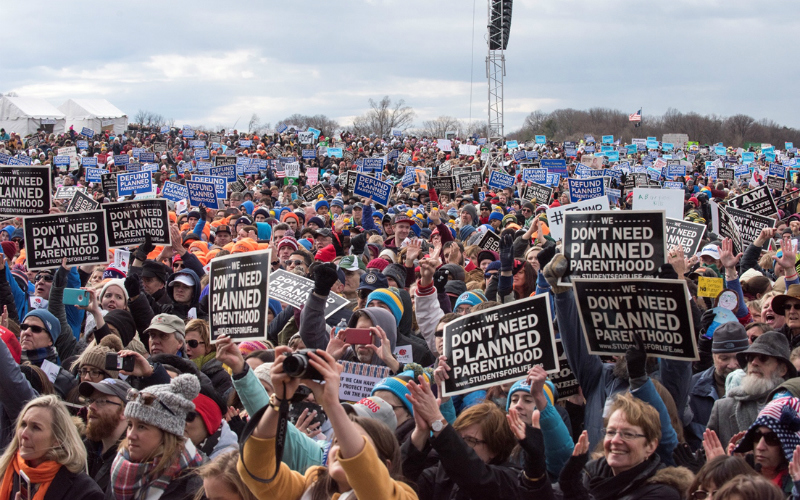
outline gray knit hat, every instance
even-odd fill
[[[734,353],[744,351],[749,348],[749,340],[744,326],[739,321],[730,321],[721,325],[717,329],[713,331],[713,341],[711,350],[713,354],[728,353]]]
[[[194,374],[183,374],[172,380],[170,384],[155,385],[148,387],[129,399],[124,412],[126,418],[135,418],[177,436],[183,436],[184,432],[187,413],[195,410],[195,404],[191,401],[197,397],[200,391],[200,382]],[[156,397],[151,401],[151,397]]]

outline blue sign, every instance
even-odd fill
[[[76,140],[76,147],[83,150],[88,149],[88,141],[84,140]]]
[[[85,127],[83,127],[80,134],[88,138],[92,138],[93,137],[95,133],[92,129]]]
[[[156,162],[156,157],[154,152],[142,152],[139,156],[139,160],[142,162],[148,163],[152,163]]]
[[[544,168],[522,168],[522,183],[533,182],[539,184],[545,184],[547,180],[547,175],[548,171]]]
[[[538,144],[546,144],[546,136],[544,135],[536,135],[535,138],[535,143]]]
[[[601,153],[612,152],[614,151],[614,147],[612,146],[603,145],[602,147],[601,145]]]
[[[70,156],[64,155],[58,155],[60,156],[55,156],[53,160],[54,165],[59,166],[69,166],[70,162]],[[10,162],[10,157],[9,160]]]
[[[558,173],[566,177],[568,176],[568,173],[566,165],[566,160],[562,159],[542,159],[540,162],[540,166],[543,168],[547,168],[549,173]]]
[[[669,164],[666,168],[666,173],[665,178],[670,179],[680,176],[682,177],[686,175],[686,168],[684,165],[676,164]]]
[[[576,157],[577,155],[577,149],[573,148],[565,148],[565,155],[569,157]]]
[[[617,166],[618,168],[623,170],[628,169],[630,169],[630,162],[628,161],[624,161],[626,162],[620,162]]]
[[[362,170],[366,172],[382,172],[384,165],[384,158],[364,158]]]
[[[141,194],[153,192],[152,177],[150,171],[141,171],[139,172],[125,172],[117,174],[117,188],[118,196],[122,197],[134,194]]]
[[[246,148],[252,147],[252,140],[239,140],[239,147]]]
[[[142,164],[137,162],[135,163],[129,163],[126,168],[126,171],[131,172],[137,172],[141,170],[142,170]]]
[[[354,195],[371,198],[377,203],[386,206],[388,206],[392,188],[392,184],[388,182],[382,181],[361,173],[357,173],[356,181],[353,191]]]
[[[202,148],[204,149],[194,149],[193,152],[193,156],[194,160],[209,159],[210,157],[210,153],[208,149]]]
[[[113,155],[114,164],[118,166],[128,165],[126,164],[130,163],[130,159],[128,155]]]
[[[267,161],[266,159],[262,159],[254,158],[256,159],[251,159],[250,164],[251,169],[256,169],[256,174],[258,171],[262,171],[267,170],[268,166]]]
[[[735,168],[735,176],[738,177],[744,175],[750,174],[750,170],[747,165],[736,165]]]
[[[648,141],[653,140],[653,141],[657,141],[657,138],[655,137],[649,136],[645,139]]]
[[[316,157],[316,150],[314,149],[303,149],[302,152],[302,158],[305,159],[315,159]]]
[[[102,181],[101,175],[110,173],[108,169],[94,168],[86,168],[86,181],[94,183]]]
[[[670,181],[665,181],[663,184],[663,188],[666,189],[674,189],[681,190],[685,189],[685,188],[684,184],[680,182]]]
[[[184,129],[182,132],[183,137],[186,138],[193,138],[195,135],[194,131],[189,129]]]
[[[589,153],[594,153],[596,150],[597,149],[593,146],[587,146],[584,148],[584,152]]]
[[[593,135],[589,134],[585,134],[584,138],[587,143],[595,143],[595,139],[594,139]]]
[[[85,157],[81,157],[81,165],[84,167],[96,167],[97,165],[97,158],[95,157],[91,157],[87,156]]]
[[[197,171],[198,170],[207,174],[208,174],[210,170],[213,166],[213,162],[207,162],[200,161],[196,162]],[[193,170],[195,169],[191,169],[189,170]]]
[[[186,185],[188,192],[188,196],[191,206],[198,207],[201,203],[208,208],[218,209],[219,205],[214,184],[205,182],[201,182],[194,180],[187,180]]]
[[[278,125],[277,127],[277,131],[279,134],[282,133],[288,129],[288,127],[287,125],[282,123],[283,124]]]
[[[539,158],[539,155],[537,151],[525,151],[526,155],[526,160],[537,159]]]
[[[776,158],[776,154],[773,152],[769,152],[765,153],[765,158],[767,162],[775,162]]]
[[[211,167],[209,170],[210,176],[217,176],[226,178],[228,182],[234,182],[237,180],[236,175],[236,165],[226,165],[222,166]],[[225,198],[225,196],[222,197]]]
[[[243,156],[239,156],[236,160],[236,175],[240,175],[244,173],[246,168],[251,164],[251,159]]]
[[[672,143],[662,143],[662,150],[665,151],[672,151],[674,148],[674,144]]]
[[[387,156],[387,160],[390,161],[399,157],[399,150],[395,149],[391,149],[393,150],[390,150]]]
[[[406,169],[402,179],[402,187],[408,187],[412,185],[416,182],[416,173],[415,168],[410,167],[406,168]]]
[[[225,177],[215,176],[197,175],[193,175],[192,178],[197,181],[210,183],[214,185],[217,198],[226,199],[227,197],[227,180]]]
[[[774,146],[769,146],[765,148],[760,149],[763,154],[770,153],[774,153],[775,151],[775,150]]]
[[[342,158],[343,158],[343,152],[342,148],[332,147],[328,147],[327,150],[327,154],[329,157]]]
[[[547,177],[546,181],[546,185],[550,187],[557,187],[560,181],[560,174],[556,173],[548,173],[546,177]]]
[[[162,189],[161,196],[164,198],[175,202],[187,199],[189,198],[189,193],[188,188],[184,185],[169,181],[166,181]]]
[[[647,168],[647,173],[651,179],[655,181],[659,181],[661,177],[662,173],[663,172],[659,170],[654,168]]]
[[[612,135],[603,135],[602,138],[602,143],[605,144],[612,144],[614,141],[614,136]]]
[[[590,178],[596,176],[598,172],[591,168],[583,164],[578,164],[575,169],[575,173],[576,177],[581,178]]]
[[[487,184],[491,187],[498,189],[509,188],[513,187],[515,179],[515,177],[498,171],[493,169],[490,173],[489,178]]]
[[[615,162],[619,161],[620,157],[620,155],[619,151],[612,151],[614,152],[610,152],[604,153],[609,162]]]
[[[717,167],[715,166],[706,166],[705,171],[706,176],[716,178],[718,174],[717,171]]]
[[[623,172],[621,170],[609,169],[604,169],[602,175],[605,177],[609,177],[616,180],[617,182],[621,181],[621,177]]]
[[[627,150],[627,154],[636,153],[638,150],[638,145],[634,143],[626,146]]]
[[[510,149],[519,148],[518,141],[514,140],[515,141],[506,141],[506,143],[505,143],[507,148]]]
[[[741,157],[742,161],[743,164],[747,164],[751,163],[756,160],[755,159],[754,157],[756,155],[752,152],[743,152]]]
[[[315,141],[317,139],[318,139],[321,134],[321,130],[311,127],[308,127],[308,131],[313,133]]]
[[[574,203],[587,199],[593,199],[601,196],[605,196],[605,189],[603,177],[595,177],[597,178],[583,179],[569,178],[568,183],[571,202]]]
[[[656,140],[649,140],[649,138],[646,142],[646,146],[648,150],[654,150],[659,148],[659,142]]]
[[[723,146],[715,146],[714,149],[715,154],[719,156],[725,156],[727,152],[727,149]]]
[[[486,144],[487,143],[487,139],[485,138],[478,138],[476,142],[476,145],[481,146]]]
[[[527,158],[526,152],[521,150],[519,151],[514,152],[513,156],[514,160],[520,162],[526,160]]]

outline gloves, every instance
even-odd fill
[[[715,311],[712,309],[707,309],[701,316],[700,324],[701,328],[700,330],[701,336],[707,338],[711,338],[706,336],[706,332],[713,322],[716,315]]]
[[[202,204],[199,205],[200,220],[205,221],[207,220],[207,211],[206,207]]]
[[[564,255],[559,253],[554,256],[544,269],[543,273],[554,294],[557,294],[565,292],[571,289],[571,287],[557,285],[560,278],[567,275],[569,271],[569,259]]]
[[[338,279],[338,272],[336,266],[333,264],[327,263],[319,266],[314,270],[313,279],[315,283],[313,292],[318,295],[325,297],[328,296],[333,286]]]
[[[141,294],[141,285],[138,275],[130,275],[125,278],[124,282],[124,286],[127,292],[129,299],[136,297]]]
[[[152,252],[155,248],[152,242],[151,236],[147,232],[145,235],[145,241],[138,247],[134,256],[136,260],[139,260],[143,262],[147,259],[147,255]]]
[[[444,293],[446,284],[448,280],[448,274],[446,270],[439,268],[434,274],[433,283],[438,293]]]
[[[564,494],[564,498],[585,499],[590,498],[586,489],[583,484],[582,472],[588,461],[588,453],[578,455],[574,455],[569,458],[562,470],[559,477],[559,484]]]
[[[500,249],[501,271],[512,271],[514,262],[513,247],[513,243],[514,239],[513,232],[503,231],[500,237]]]
[[[646,376],[646,368],[647,356],[643,341],[639,335],[634,334],[635,345],[628,348],[625,355],[630,380]]]
[[[62,266],[59,266],[56,271],[54,277],[53,286],[57,288],[62,288],[66,287],[67,283],[68,276],[70,271],[66,269]]]
[[[525,439],[518,442],[525,452],[525,474],[530,478],[537,478],[542,477],[546,473],[545,446],[543,434],[540,429],[526,425],[525,434]]]
[[[367,240],[366,234],[362,233],[351,238],[350,241],[351,246],[353,255],[359,255],[363,254],[366,246]]]
[[[674,268],[671,264],[663,264],[659,269],[657,277],[661,279],[679,279],[678,275]]]
[[[557,251],[557,247],[555,243],[551,241],[547,241],[543,246],[541,251],[537,254],[537,259],[540,265],[540,269],[544,269],[547,265],[552,259],[555,255]]]
[[[678,444],[673,453],[673,458],[675,462],[676,466],[682,466],[687,468],[695,474],[699,471],[706,462],[705,452],[702,448],[695,453],[692,453],[690,446],[686,443]]]

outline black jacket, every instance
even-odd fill
[[[665,467],[655,452],[648,460],[627,471],[615,475],[604,457],[590,462],[581,470],[574,465],[586,457],[572,457],[562,472],[556,497],[565,500],[681,500],[681,491],[689,486],[682,474],[681,468]],[[569,471],[577,472],[582,478],[575,477]]]
[[[105,491],[110,481],[110,473],[113,462],[117,454],[117,446],[113,446],[104,453],[102,453],[102,442],[94,442],[86,438],[83,440],[87,453],[87,463],[88,467],[87,471],[89,475],[97,484],[101,489]]]
[[[56,474],[45,495],[43,500],[102,500],[104,496],[103,492],[90,476],[84,473],[75,474],[62,466]],[[19,490],[19,476],[14,474],[14,484],[11,498],[13,499]]]

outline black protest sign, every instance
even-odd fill
[[[50,169],[46,166],[14,166],[0,165],[0,217],[45,215],[49,213],[50,207],[51,184]]]
[[[776,220],[771,217],[756,214],[730,207],[726,207],[726,211],[737,225],[741,240],[741,248],[744,249],[757,239],[763,229],[768,228],[773,228],[775,224]]]
[[[439,192],[453,192],[456,190],[455,179],[453,176],[441,176],[439,177],[432,177],[430,180],[431,185]]]
[[[728,168],[717,168],[717,180],[722,181],[728,181],[732,182],[735,178],[735,170]]]
[[[355,187],[357,178],[357,172],[351,170],[348,174],[346,181],[346,190],[348,194],[353,195]]]
[[[549,204],[549,200],[551,199],[553,188],[542,185],[541,184],[533,183],[525,188],[523,199],[540,204]]]
[[[633,335],[637,335],[644,341],[645,349],[650,356],[687,361],[699,360],[690,305],[690,297],[685,280],[647,279],[604,280],[588,279],[575,279],[573,283],[576,302],[590,354],[605,355],[621,355],[635,343]]]
[[[472,171],[468,172],[460,173],[455,174],[459,186],[462,191],[471,191],[476,185],[480,186],[483,182],[482,179],[481,172],[477,171]]]
[[[771,190],[778,190],[782,191],[785,187],[786,182],[785,179],[773,175],[769,175],[767,178],[767,187]]]
[[[666,262],[665,219],[664,211],[602,211],[598,212],[565,212],[564,245],[563,252],[570,260],[570,276],[561,280],[567,286],[572,278],[615,279],[648,277],[656,275],[660,266]]]
[[[579,385],[575,375],[568,363],[567,357],[560,339],[556,339],[556,345],[560,368],[560,372],[550,375],[550,379],[556,387],[558,394],[558,401],[563,400],[579,393]]]
[[[685,258],[690,258],[697,253],[700,244],[706,229],[706,225],[694,223],[678,219],[666,218],[666,231],[667,247],[671,247],[677,245],[683,248]]]
[[[25,217],[24,222],[25,245],[27,256],[27,266],[29,270],[47,269],[60,266],[65,256],[69,265],[80,265],[103,264],[108,263],[108,249],[103,210],[96,210],[77,213],[70,213]]]
[[[772,216],[778,213],[776,205],[768,186],[764,185],[751,190],[728,201],[728,205],[734,208],[759,215]]]
[[[223,166],[236,165],[237,160],[237,156],[227,156],[219,155],[214,157],[214,167]]]
[[[140,245],[145,241],[145,236],[149,234],[154,245],[169,245],[170,241],[168,208],[166,199],[151,199],[149,200],[130,201],[104,204],[106,225],[108,236],[109,248],[116,248]]]
[[[91,197],[80,191],[76,191],[67,207],[66,212],[78,212],[94,210],[98,208],[99,202],[96,201]]]
[[[324,188],[321,184],[315,184],[312,188],[302,193],[302,196],[306,202],[313,202],[317,201],[317,200],[320,195],[324,198],[327,194]]]
[[[737,255],[743,251],[741,243],[741,234],[737,223],[724,207],[712,202],[712,216],[717,215],[712,220],[713,224],[712,227],[716,233],[725,238],[731,238],[733,246],[733,254]]]
[[[242,180],[237,179],[237,180],[229,184],[228,185],[229,190],[232,192],[242,192],[246,191],[247,187],[244,182],[240,181]]]
[[[212,343],[221,335],[227,335],[236,342],[267,339],[268,325],[268,294],[271,263],[271,250],[260,250],[258,251],[234,254],[214,258],[210,263],[209,296],[209,324]]]
[[[269,297],[297,308],[303,307],[307,304],[308,299],[314,288],[314,281],[287,271],[279,269],[273,272],[270,277],[269,290]],[[324,316],[328,318],[348,304],[349,300],[335,293],[329,293],[324,312]]]
[[[500,249],[500,237],[494,231],[488,230],[482,237],[478,243],[479,248],[486,250],[491,250],[499,253]]]
[[[163,142],[155,142],[153,146],[154,152],[159,153],[166,153],[167,151],[167,144]]]
[[[444,396],[456,395],[524,378],[533,366],[540,365],[549,373],[557,373],[560,369],[553,331],[549,294],[543,294],[468,314],[446,324],[444,330],[444,350],[452,369],[445,383]]]
[[[112,199],[117,199],[117,188],[116,173],[109,173],[107,174],[102,174],[101,179],[102,189],[105,196]]]

